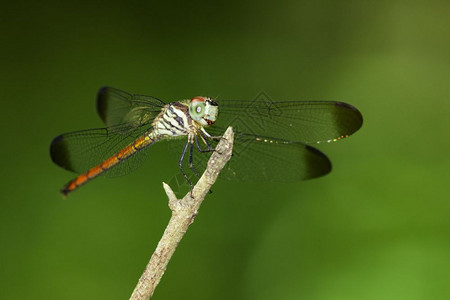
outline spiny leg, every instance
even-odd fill
[[[208,149],[206,150],[201,149],[200,144],[199,146],[198,136],[196,135],[194,136],[197,148],[198,148],[199,152],[203,152],[202,153],[215,151],[210,144],[206,141],[207,136],[203,136],[205,135],[200,131],[200,133],[202,137],[202,139],[208,147]],[[191,145],[191,154],[192,156],[193,146],[193,142]],[[197,175],[198,176],[200,177],[197,173],[195,169],[191,168]],[[209,191],[210,195],[212,192],[211,188]]]
[[[219,136],[213,136],[208,133],[203,127],[202,129],[201,127],[200,132],[204,138],[205,137],[206,137],[212,140],[219,141],[223,138],[224,138],[223,135]]]
[[[193,144],[194,143],[190,142],[190,148],[189,161],[189,165],[190,169],[194,172],[197,177],[200,178],[200,176],[196,169],[193,166]]]
[[[200,134],[202,138],[202,140],[206,145],[209,148],[205,150],[203,148],[202,150],[198,140],[198,136],[196,135],[194,136],[195,140],[198,151],[203,153],[206,152],[211,152],[216,150],[209,144],[207,140],[207,136],[205,136],[200,130]]]
[[[183,163],[184,159],[187,149],[188,146],[190,142],[189,139],[188,139],[184,147],[181,157],[180,157],[178,165],[181,172],[191,187],[191,192],[193,187],[193,186],[192,182],[191,182],[186,174],[183,169]]]
[[[207,145],[208,149],[207,150],[203,150],[201,149],[199,144],[197,135],[195,136],[197,147],[200,152],[211,152],[216,151],[211,145],[208,141],[208,139],[215,140],[220,140],[224,137],[220,136],[211,136],[204,131],[200,131],[200,134],[203,142]],[[219,152],[217,152],[220,154],[223,154]]]

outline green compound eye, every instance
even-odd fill
[[[206,105],[204,101],[204,98],[198,97],[192,99],[189,105],[189,111],[190,115],[193,120],[197,121],[201,120],[204,114]]]

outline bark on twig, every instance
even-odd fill
[[[194,220],[202,203],[204,198],[216,180],[220,172],[231,157],[234,138],[233,130],[230,126],[226,131],[223,137],[212,154],[208,162],[207,168],[191,192],[189,192],[182,200],[178,200],[168,184],[162,183],[169,200],[169,206],[172,212],[172,215],[168,225],[141,277],[130,298],[134,300],[149,299],[153,294],[156,287],[161,279],[176,248],[186,232],[189,226]]]

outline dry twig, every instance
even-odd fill
[[[233,130],[229,127],[210,158],[208,162],[207,168],[191,192],[189,192],[182,200],[178,200],[168,184],[163,183],[163,186],[169,199],[169,206],[172,212],[172,215],[168,225],[141,277],[130,298],[134,300],[149,299],[153,294],[156,287],[161,279],[176,248],[186,232],[189,226],[194,220],[202,203],[204,198],[216,180],[220,172],[231,157],[234,139]]]

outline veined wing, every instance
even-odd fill
[[[226,127],[230,125],[234,128],[235,132],[247,133],[256,136],[264,136],[291,141],[299,141],[307,144],[311,144],[319,142],[327,142],[340,139],[356,132],[362,125],[363,120],[360,112],[354,107],[346,103],[333,101],[297,101],[273,102],[266,99],[262,101],[256,101],[216,100],[219,104],[219,116],[217,122],[206,130],[214,135],[221,135]]]
[[[165,103],[159,99],[149,96],[132,94],[112,87],[104,87],[99,90],[97,98],[97,112],[107,127],[110,131],[115,130],[119,133],[125,134],[131,130],[151,123],[156,116],[160,113]]]
[[[323,176],[331,171],[331,163],[325,154],[314,148],[303,143],[284,140],[275,138],[259,137],[237,132],[234,137],[233,156],[222,171],[219,178],[236,181],[279,181],[294,182]],[[210,153],[203,153],[194,149],[193,165],[200,174],[205,170]],[[183,141],[170,141],[170,148],[175,147],[175,153],[180,154],[183,145]],[[183,169],[190,175],[191,173],[186,160]],[[215,148],[217,141],[210,141],[211,145]]]
[[[53,162],[67,170],[80,174],[109,158],[133,142],[150,128],[151,124],[132,129],[128,126],[122,125],[120,126],[112,126],[108,128],[103,128],[84,130],[62,134],[54,139],[50,146],[50,154]],[[109,176],[118,176],[126,174],[134,170],[140,166],[146,157],[147,149],[143,149],[134,155],[105,173]]]
[[[325,154],[314,148],[299,142],[295,142],[273,138],[263,138],[238,133],[235,136],[235,145],[233,148],[233,157],[225,167],[222,177],[229,180],[246,181],[287,181],[285,182],[299,181],[323,176],[331,171],[331,163]]]

